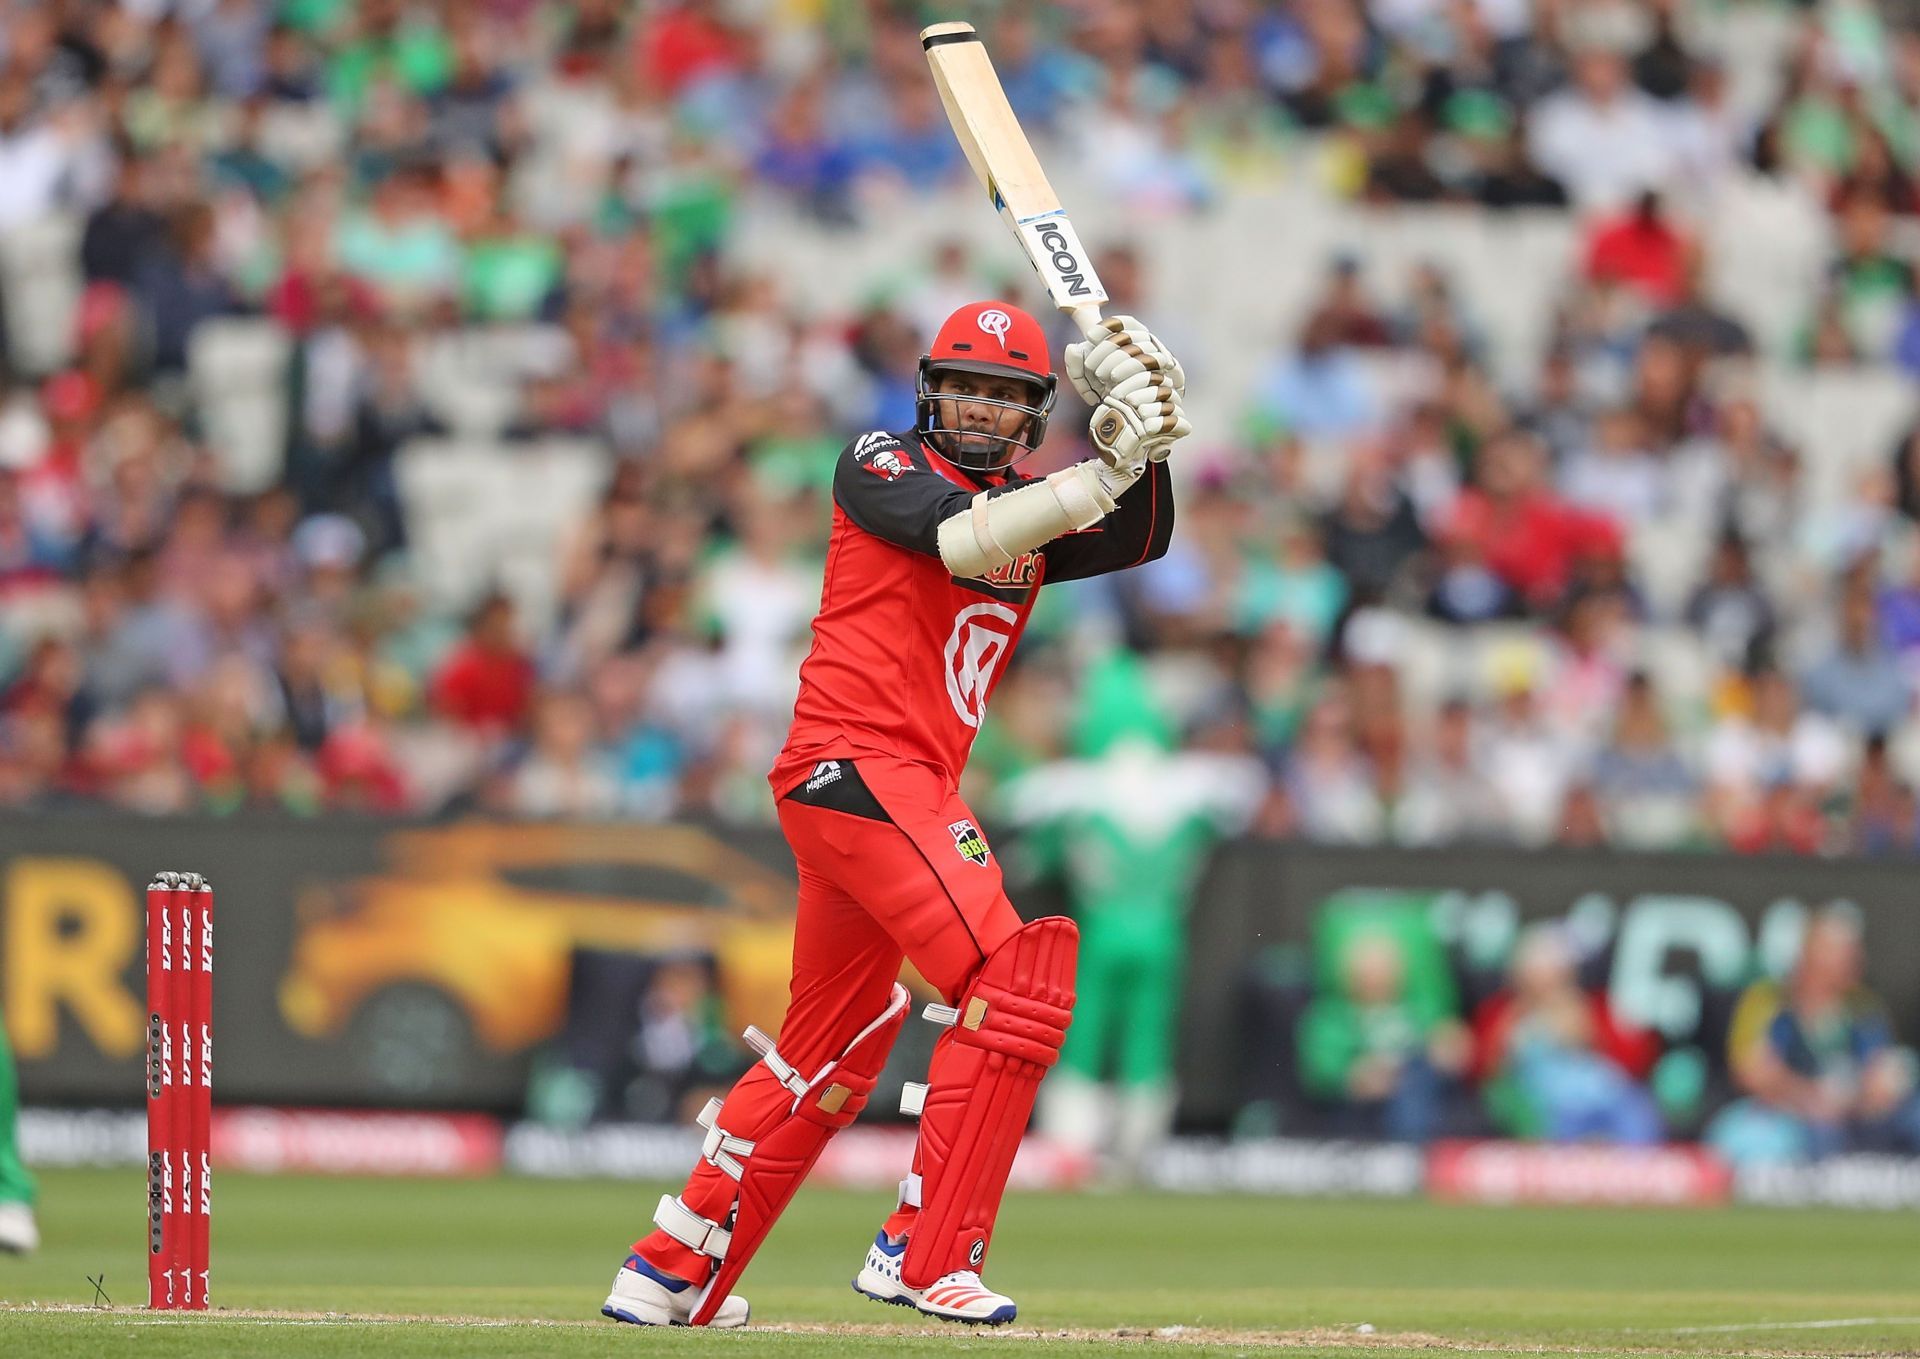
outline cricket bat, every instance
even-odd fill
[[[1082,333],[1092,339],[1102,320],[1100,308],[1109,298],[1010,106],[984,46],[972,25],[962,21],[931,25],[920,34],[938,91],[957,139],[994,206],[1033,265],[1055,306],[1068,314]]]

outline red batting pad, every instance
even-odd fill
[[[774,1128],[754,1139],[754,1151],[744,1159],[730,1244],[690,1318],[691,1325],[704,1325],[711,1320],[834,1133],[852,1123],[868,1099],[910,1009],[905,990],[896,984],[887,1011],[861,1034],[838,1060],[811,1080],[805,1093],[792,1100],[789,1111]]]
[[[1039,1082],[1056,1060],[1070,1022],[1078,942],[1077,926],[1065,917],[1046,917],[1024,926],[991,955],[957,1005],[958,1020],[935,1050],[920,1125],[923,1197],[902,1264],[902,1279],[909,1287],[924,1288],[953,1270],[981,1269],[1015,1153],[1030,1117]]]

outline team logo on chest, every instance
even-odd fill
[[[968,606],[957,613],[943,652],[946,687],[954,712],[966,726],[978,729],[995,673],[1010,648],[1018,616],[1015,611],[1001,604],[985,603]]]
[[[983,836],[971,819],[963,819],[949,824],[948,828],[954,839],[956,850],[963,859],[980,866],[985,866],[990,856],[991,852]]]

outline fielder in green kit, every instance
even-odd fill
[[[1079,757],[1037,767],[1008,784],[1004,802],[1009,819],[1029,829],[1028,842],[1041,866],[1063,877],[1081,933],[1076,1010],[1058,1065],[1041,1094],[1040,1125],[1049,1135],[1079,1149],[1108,1155],[1115,1173],[1132,1177],[1170,1129],[1176,1100],[1173,1043],[1186,959],[1186,918],[1191,895],[1211,850],[1223,836],[1245,826],[1266,791],[1264,771],[1254,758],[1177,750],[1172,724],[1155,702],[1136,658],[1118,651],[1097,664],[1088,676],[1073,742]]]
[[[35,1249],[40,1241],[32,1208],[35,1186],[19,1154],[17,1141],[18,1089],[10,1048],[7,1041],[4,1026],[0,1026],[0,1252],[25,1253]]]

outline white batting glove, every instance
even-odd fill
[[[1177,395],[1184,396],[1186,381],[1183,368],[1162,342],[1136,318],[1122,315],[1104,319],[1104,331],[1095,338],[1068,344],[1064,352],[1066,374],[1076,390],[1089,405],[1097,405],[1120,382],[1146,371],[1160,374]]]
[[[1121,381],[1100,400],[1089,421],[1089,438],[1101,460],[1115,470],[1139,469],[1145,462],[1165,460],[1174,443],[1192,433],[1178,394],[1163,381],[1160,373],[1143,370]]]
[[[1127,467],[1113,467],[1098,459],[1090,460],[1101,485],[1115,500],[1138,480],[1145,470],[1144,460]]]

